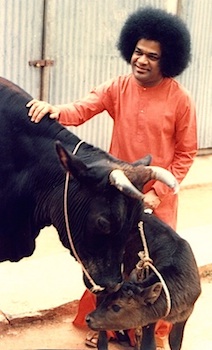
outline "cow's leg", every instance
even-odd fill
[[[142,336],[140,350],[156,350],[156,346],[154,334],[155,332],[155,323],[153,324],[151,324],[142,328]]]
[[[169,336],[169,341],[171,350],[180,350],[181,348],[183,337],[185,325],[187,321],[186,319],[184,322],[182,322],[174,324]]]
[[[99,331],[97,345],[97,349],[100,350],[108,350],[108,340],[106,331]],[[97,308],[98,306],[102,301],[105,298],[100,294],[99,294],[96,299],[96,304]]]
[[[106,331],[100,331],[99,334],[97,344],[97,349],[100,350],[108,350],[108,342],[107,335]]]

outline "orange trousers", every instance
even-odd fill
[[[73,322],[74,325],[78,327],[87,326],[85,320],[86,315],[91,312],[96,308],[96,296],[92,293],[87,290],[86,289],[79,303],[78,312]],[[169,334],[172,328],[172,324],[163,320],[159,320],[156,325],[155,330],[155,336],[159,338],[163,338]],[[130,339],[131,345],[131,346],[135,346],[135,336],[134,331],[133,329],[128,331],[128,335]],[[108,339],[116,339],[116,337],[115,332],[108,330],[107,333]]]

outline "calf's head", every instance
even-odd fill
[[[88,326],[94,330],[124,330],[147,325],[159,318],[161,315],[155,313],[154,305],[160,295],[162,288],[162,284],[159,282],[148,287],[142,288],[141,286],[131,283],[124,283],[120,289],[115,293],[109,294],[97,308],[97,309],[87,315],[86,320]],[[163,312],[163,304],[160,311]]]

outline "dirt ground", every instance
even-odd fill
[[[87,330],[79,330],[72,325],[72,321],[76,313],[78,304],[78,300],[76,300],[61,306],[52,310],[43,311],[41,315],[33,318],[17,319],[12,319],[10,325],[6,324],[1,326],[0,345],[0,349],[10,350],[55,349],[61,349],[65,350],[72,349],[86,349],[84,342]],[[206,349],[208,350],[212,348],[212,336],[211,332],[212,316],[211,298],[212,292],[212,265],[203,268],[202,276],[202,294],[196,304],[195,309],[188,322],[185,330],[182,350],[193,350]],[[115,342],[109,342],[109,350],[132,350],[132,348],[121,345]]]
[[[17,318],[12,318],[9,325],[6,319],[3,323],[3,316],[1,317],[0,328],[0,349],[8,350],[57,349],[86,349],[84,342],[87,329],[81,330],[77,329],[72,325],[72,321],[76,313],[79,300],[75,300],[51,310],[42,311],[39,315],[33,317]],[[194,311],[187,324],[185,331],[182,350],[187,350],[212,349],[212,334],[211,330],[212,318],[212,306],[211,302],[212,288],[212,256],[209,264],[200,267],[200,271],[202,287],[202,293],[195,306]],[[212,227],[211,203],[212,193],[212,185],[201,187],[192,187],[185,190],[181,190],[180,197],[178,228],[183,229],[200,227],[203,223]],[[116,350],[127,349],[119,344],[110,342],[109,350]],[[211,247],[211,239],[208,243]],[[200,236],[200,245],[201,243],[201,234]]]

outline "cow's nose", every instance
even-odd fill
[[[87,315],[85,319],[86,322],[88,326],[89,326],[89,325],[91,321],[91,319],[89,315]]]

